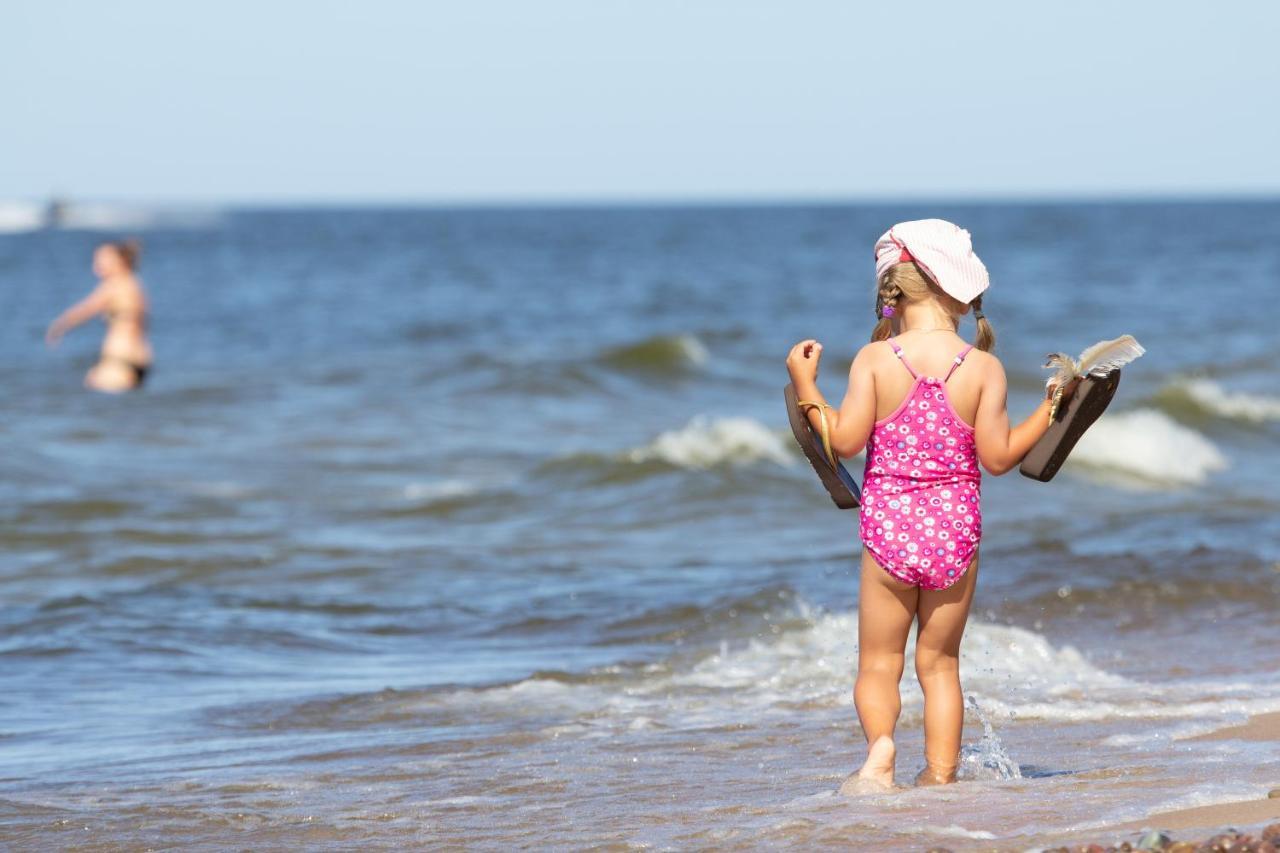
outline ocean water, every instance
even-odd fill
[[[462,210],[232,211],[173,219],[99,210],[50,232],[15,214],[0,218],[0,373],[7,398],[0,424],[0,659],[0,843],[9,848],[401,848],[413,846],[738,848],[860,844],[885,849],[1026,845],[1172,807],[1258,796],[1274,785],[1280,745],[1193,739],[1195,735],[1280,706],[1279,335],[1280,203],[1250,203]],[[781,401],[786,348],[809,335],[826,343],[823,390],[838,397],[849,360],[872,326],[871,243],[893,221],[937,215],[965,224],[994,277],[987,307],[1009,375],[1015,418],[1038,398],[1043,354],[1132,332],[1149,352],[1125,372],[1118,397],[1053,483],[985,477],[983,566],[962,660],[969,712],[962,784],[848,799],[834,793],[863,753],[853,705],[858,551],[856,515],[835,510],[791,442]],[[116,399],[79,389],[100,341],[100,327],[79,331],[52,353],[40,341],[47,320],[91,285],[87,260],[96,241],[126,228],[143,236],[158,363],[144,392]],[[901,779],[921,766],[921,696],[908,675],[899,738]]]

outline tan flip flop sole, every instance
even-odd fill
[[[843,509],[857,508],[860,503],[860,487],[838,459],[833,462],[827,455],[821,436],[813,429],[806,414],[802,410],[793,385],[789,383],[783,388],[790,424],[794,438],[838,508]]]

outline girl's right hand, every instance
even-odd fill
[[[786,365],[793,381],[806,380],[812,382],[816,381],[821,353],[822,345],[813,339],[807,339],[794,345],[787,356]]]

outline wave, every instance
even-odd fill
[[[696,336],[688,334],[655,336],[638,342],[609,349],[600,356],[602,362],[615,368],[642,372],[661,373],[683,372],[703,366],[709,359],[708,349]]]
[[[1152,409],[1139,409],[1103,417],[1086,432],[1070,456],[1070,462],[1127,478],[1150,482],[1177,485],[1192,485],[1204,482],[1209,475],[1228,466],[1227,460],[1214,444],[1199,432],[1179,424],[1163,413]]]
[[[715,419],[699,416],[681,428],[661,433],[650,443],[626,452],[625,458],[632,463],[659,461],[682,468],[704,469],[725,465],[745,465],[765,461],[789,467],[796,458],[782,436],[752,418],[732,417]]]
[[[231,725],[333,730],[380,726],[443,727],[516,724],[550,736],[610,737],[639,730],[684,731],[717,730],[735,726],[744,718],[786,720],[800,709],[844,713],[856,669],[858,622],[855,611],[821,612],[791,595],[781,595],[750,636],[716,640],[713,626],[675,641],[669,656],[646,662],[619,662],[578,672],[546,671],[504,683],[472,686],[448,685],[401,691],[390,690],[218,711]],[[1018,767],[1000,745],[987,720],[1034,719],[1061,722],[1143,720],[1162,721],[1162,731],[1232,715],[1241,717],[1280,709],[1280,691],[1271,672],[1230,682],[1195,679],[1148,683],[1107,671],[1073,648],[1026,628],[976,621],[969,625],[961,650],[961,666],[969,706],[984,729],[984,739],[965,753],[967,779],[1016,778]],[[904,725],[919,726],[924,697],[910,676],[902,684]],[[735,628],[720,619],[721,636]],[[915,641],[907,647],[909,673]]]
[[[401,501],[391,508],[378,508],[374,514],[394,517],[409,516],[443,516],[482,503],[495,497],[495,493],[491,487],[497,483],[485,483],[475,480],[454,478],[429,481],[414,481],[404,486],[400,493]]]
[[[1207,379],[1196,378],[1177,381],[1164,388],[1156,397],[1162,407],[1174,414],[1206,415],[1231,420],[1256,424],[1280,419],[1280,398],[1266,395],[1227,390],[1218,383]]]

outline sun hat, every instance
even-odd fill
[[[963,303],[970,303],[989,287],[989,276],[986,267],[974,252],[969,232],[950,222],[939,219],[923,219],[896,224],[881,236],[875,246],[876,275],[878,281],[892,265],[913,260],[944,292]]]

